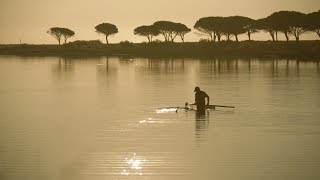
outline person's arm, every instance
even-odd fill
[[[192,104],[189,105],[196,105],[197,99],[195,94],[195,102]]]

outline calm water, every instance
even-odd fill
[[[228,60],[172,59],[149,59],[112,57],[108,58],[59,59],[58,57],[24,58],[12,56],[0,56],[0,180],[87,180],[126,179],[168,179],[267,180],[273,179],[282,180],[315,180],[320,178],[320,66],[316,61],[306,62],[298,62],[294,60],[261,60],[253,59],[249,60],[239,59]],[[193,88],[198,85],[210,95],[212,104],[235,105],[236,109],[219,109],[207,112],[206,117],[196,117],[195,112],[186,112],[156,113],[156,108],[168,106],[183,106],[185,102],[193,103],[194,97]]]

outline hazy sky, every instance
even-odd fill
[[[118,27],[119,33],[109,39],[110,44],[125,40],[136,42],[146,41],[146,39],[133,35],[133,29],[141,25],[148,25],[160,20],[166,20],[183,23],[192,29],[194,24],[199,18],[207,16],[222,16],[241,15],[257,19],[265,17],[276,11],[285,10],[293,10],[308,13],[320,10],[320,0],[219,0],[197,0],[195,1],[183,0],[82,0],[0,0],[0,44],[19,43],[21,37],[22,43],[49,44],[57,43],[57,41],[45,32],[50,28],[55,26],[71,28],[77,35],[69,40],[104,40],[104,37],[96,33],[94,27],[102,22],[106,22],[114,24]],[[186,36],[186,41],[198,41],[201,37],[193,31]],[[252,37],[253,39],[270,38],[262,34],[257,34]],[[308,39],[311,35],[302,37]]]

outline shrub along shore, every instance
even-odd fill
[[[127,42],[121,42],[117,44],[104,44],[99,41],[77,41],[61,45],[31,45],[27,44],[11,45],[0,45],[0,55],[36,56],[106,56],[120,56],[127,55],[137,57],[217,57],[262,58],[307,58],[320,59],[320,41],[302,41],[298,42],[292,41],[287,42],[285,41],[248,41],[236,42],[232,41],[210,42],[186,42],[184,43],[168,42],[136,43]]]

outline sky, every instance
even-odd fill
[[[94,27],[99,24],[105,22],[114,24],[119,28],[119,33],[109,38],[109,43],[116,43],[127,40],[133,42],[137,42],[148,41],[143,37],[134,35],[133,30],[137,27],[143,25],[150,25],[159,20],[165,20],[183,23],[193,30],[185,36],[186,41],[198,41],[202,38],[207,38],[198,35],[193,28],[196,21],[202,17],[211,16],[226,16],[239,15],[257,19],[266,17],[274,12],[283,10],[298,11],[305,13],[317,11],[320,9],[320,0],[195,0],[197,1],[186,0],[82,0],[0,0],[0,44],[19,44],[21,39],[21,43],[36,44],[56,44],[57,40],[45,32],[52,27],[65,27],[75,31],[76,35],[69,41],[82,40],[98,40],[105,41],[105,37],[96,33]],[[253,40],[267,40],[271,38],[265,33],[259,33],[252,36]],[[310,33],[301,37],[301,39],[315,39],[318,37]],[[161,35],[157,38],[162,40]],[[280,39],[284,39],[281,34]],[[239,39],[247,38],[244,36]]]

